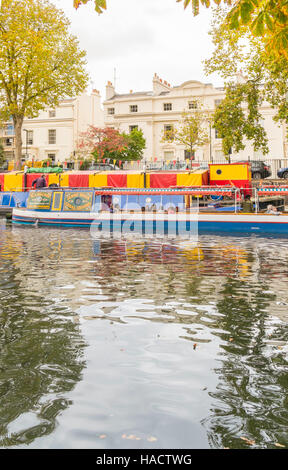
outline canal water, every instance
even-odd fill
[[[196,244],[179,240],[93,240],[86,230],[15,227],[0,218],[0,448],[75,449],[164,449],[281,448],[288,446],[288,376],[287,372],[288,306],[287,276],[288,272],[288,240],[270,238],[201,236]]]

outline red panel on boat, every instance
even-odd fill
[[[4,174],[0,174],[0,183],[1,191],[4,191]]]
[[[251,181],[247,180],[210,180],[210,186],[229,187],[234,186],[239,188],[243,188],[243,192],[245,195],[248,194],[252,195],[252,190]]]
[[[122,188],[127,187],[127,174],[108,174],[107,177],[107,186],[114,187]]]
[[[69,174],[69,187],[71,187],[76,188],[74,187],[81,188],[88,188],[89,186],[89,174]]]
[[[208,172],[203,172],[202,177],[202,185],[204,186],[209,185],[209,172],[207,171]]]
[[[153,188],[167,188],[173,186],[177,186],[177,174],[172,173],[166,173],[164,174],[150,174],[150,187]]]

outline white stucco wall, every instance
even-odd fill
[[[33,131],[33,144],[28,146],[28,154],[30,161],[33,157],[36,161],[47,159],[49,154],[55,154],[55,161],[64,162],[71,158],[76,147],[76,143],[81,132],[85,132],[90,124],[99,127],[103,127],[104,123],[104,119],[103,110],[101,106],[101,97],[96,90],[89,95],[85,93],[74,99],[63,100],[55,110],[55,117],[49,117],[49,109],[40,112],[37,118],[30,119],[26,119],[23,124],[22,141],[23,139],[23,155],[26,155],[26,133],[24,129]],[[48,134],[49,129],[56,130],[56,144],[49,144]]]
[[[210,112],[215,111],[215,101],[223,99],[224,95],[224,90],[220,88],[214,88],[212,84],[205,84],[198,81],[188,81],[179,86],[173,87],[166,85],[155,75],[153,79],[153,91],[145,92],[128,93],[124,95],[117,95],[113,87],[109,86],[109,94],[111,98],[104,101],[104,121],[105,125],[111,126],[128,132],[131,125],[137,125],[143,131],[146,142],[146,148],[144,154],[145,160],[164,160],[164,152],[173,152],[173,159],[184,160],[184,146],[179,144],[161,142],[165,125],[173,125],[177,127],[184,111],[189,111],[189,101],[197,100],[201,103],[203,111]],[[263,116],[263,123],[269,142],[269,154],[264,158],[271,159],[280,159],[285,157],[284,152],[285,130],[273,121],[274,111],[265,103],[262,110]],[[221,139],[216,138],[215,129],[211,129],[211,155],[214,160],[223,157],[221,147]],[[251,142],[245,142],[245,150],[233,155],[234,159],[260,158],[261,154],[254,151]],[[210,160],[210,147],[209,143],[195,150],[195,160]],[[164,111],[163,103],[172,103],[172,110]],[[130,105],[138,105],[138,113],[130,113]],[[110,116],[107,112],[108,108],[115,108],[115,114]],[[206,128],[208,136],[210,135],[209,125],[207,121]]]

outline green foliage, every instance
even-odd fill
[[[230,29],[240,30],[244,25],[247,32],[251,33],[254,37],[261,37],[265,50],[266,56],[276,60],[280,57],[284,57],[288,58],[288,7],[287,0],[221,0],[214,0],[217,5],[221,3],[231,7],[225,19],[225,26]],[[210,8],[210,0],[175,0],[183,3],[185,9],[190,3],[194,15],[198,15],[200,4]]]
[[[78,149],[85,155],[92,155],[95,160],[109,159],[127,161],[142,159],[144,150],[146,145],[146,141],[141,130],[133,129],[130,134],[122,133],[115,129],[109,128],[97,128],[93,126],[90,126],[86,132],[82,133],[78,142]]]
[[[133,161],[141,160],[143,157],[143,152],[146,147],[146,141],[143,135],[143,134],[142,130],[133,129],[130,134],[123,134],[127,140],[127,146],[121,153],[121,159],[126,161],[130,161],[135,160]]]
[[[1,168],[6,161],[4,150],[3,144],[1,140],[0,143],[0,166]]]
[[[254,150],[261,150],[263,154],[267,154],[269,150],[267,145],[268,141],[265,130],[261,124],[261,116],[259,109],[262,99],[261,93],[258,87],[250,82],[241,85],[227,84],[225,90],[226,92],[225,97],[217,108],[214,114],[214,123],[213,127],[217,129],[219,138],[222,138],[222,147],[224,155],[228,155],[231,148],[236,152],[246,148],[243,141],[244,137],[253,142]]]
[[[216,72],[222,76],[226,85],[226,98],[216,112],[214,117],[215,121],[215,127],[223,139],[223,149],[225,153],[232,146],[235,152],[243,147],[244,137],[252,141],[255,150],[261,149],[264,154],[268,152],[267,139],[261,122],[260,109],[262,103],[266,102],[275,109],[275,114],[273,118],[276,122],[288,122],[288,107],[287,103],[288,83],[288,65],[285,57],[279,58],[276,62],[266,54],[265,46],[262,40],[255,37],[242,26],[237,30],[228,29],[225,25],[225,19],[227,15],[227,8],[218,8],[214,13],[211,35],[215,47],[212,57],[205,61],[205,73],[210,74]],[[238,83],[234,82],[237,75],[239,78]]]
[[[92,161],[88,159],[87,159],[83,161],[82,161],[80,165],[80,170],[82,171],[89,170],[90,167],[92,163]]]
[[[197,106],[199,107],[190,113],[183,113],[182,118],[180,124],[177,128],[175,127],[171,130],[164,132],[162,139],[162,142],[174,142],[177,144],[182,144],[191,154],[195,151],[197,147],[200,147],[209,142],[207,133],[205,129],[205,123],[209,116],[201,111],[201,106]]]
[[[63,13],[46,0],[2,0],[0,12],[0,109],[1,116],[12,117],[15,130],[16,157],[19,163],[21,159],[22,149],[21,130],[24,116],[36,116],[42,108],[58,106],[59,100],[77,95],[85,89],[88,78],[85,68],[86,63],[85,52],[80,50],[77,38],[69,33],[70,23]]]
[[[94,0],[95,4],[95,11],[99,14],[100,14],[107,8],[106,1],[107,0]],[[81,4],[85,4],[89,2],[91,0],[73,0],[74,2],[74,7],[77,9]]]

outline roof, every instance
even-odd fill
[[[152,96],[153,94],[153,92],[151,91],[144,91],[140,92],[136,92],[123,94],[117,94],[119,93],[114,94],[111,98],[104,100],[106,101],[110,101],[115,99],[116,98],[125,98],[135,96]]]

